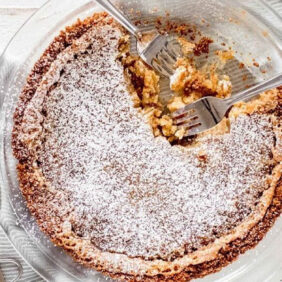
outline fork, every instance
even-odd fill
[[[213,127],[219,123],[226,115],[234,104],[240,101],[247,101],[261,93],[265,91],[282,85],[282,72],[272,78],[247,89],[231,97],[226,99],[222,99],[214,97],[204,97],[193,103],[185,106],[182,108],[177,110],[171,114],[175,125],[186,130],[184,136],[191,136],[205,131]]]
[[[174,66],[178,58],[181,54],[181,49],[179,44],[176,39],[171,36],[167,35],[163,35],[159,34],[156,30],[152,32],[142,32],[140,29],[130,22],[128,18],[124,15],[108,0],[97,0],[95,1],[114,18],[137,39],[137,50],[139,55],[146,63],[152,67],[161,74],[166,77],[168,77],[172,75],[174,71]],[[145,42],[144,38],[151,34],[151,41]]]

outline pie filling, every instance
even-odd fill
[[[59,48],[60,38],[55,39],[58,48],[56,58],[50,60],[48,71],[41,71],[42,77],[31,93],[27,86],[24,90],[19,105],[15,115],[13,142],[14,152],[19,161],[18,167],[20,186],[29,208],[43,231],[48,234],[54,243],[64,248],[79,262],[110,274],[122,274],[137,277],[161,275],[168,277],[184,271],[186,267],[214,260],[219,252],[237,238],[244,238],[248,233],[264,216],[272,200],[281,172],[279,161],[281,155],[279,101],[279,90],[273,90],[263,94],[257,99],[248,103],[238,103],[218,127],[196,137],[187,146],[173,145],[169,142],[182,138],[181,132],[174,128],[168,115],[164,115],[159,99],[159,76],[138,58],[128,53],[128,37],[114,21],[104,14],[98,14],[84,22],[72,27],[68,31],[73,38],[70,44]],[[177,64],[179,76],[175,76],[172,85],[178,96],[170,105],[175,110],[177,102],[188,103],[203,93],[194,89],[196,82],[210,90],[210,94],[224,97],[230,95],[231,87],[228,77],[210,79],[214,85],[187,60],[183,59]],[[176,83],[183,71],[185,83],[181,79]],[[47,50],[43,57],[51,56]]]
[[[175,72],[170,78],[170,89],[176,94],[168,101],[167,105],[163,105],[160,101],[159,97],[160,95],[159,76],[150,68],[137,56],[133,56],[128,53],[120,58],[125,70],[125,74],[131,85],[130,90],[135,106],[141,108],[143,112],[146,116],[152,128],[154,136],[165,136],[171,144],[177,141],[182,140],[187,130],[184,126],[175,126],[171,117],[167,112],[171,113],[205,96],[214,96],[220,98],[225,98],[230,96],[232,88],[231,82],[229,76],[225,75],[220,75],[216,72],[218,67],[223,67],[227,61],[233,58],[232,51],[219,51],[219,61],[212,64],[206,64],[199,69],[195,65],[194,54],[201,54],[203,48],[208,53],[207,44],[210,44],[213,40],[203,37],[206,44],[202,43],[202,47],[190,42],[182,37],[177,37],[182,50],[183,57],[178,58],[175,64]],[[123,52],[129,50],[128,42],[122,39],[121,48]]]

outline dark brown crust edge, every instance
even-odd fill
[[[104,273],[114,278],[129,281],[160,282],[167,281],[165,282],[179,281],[183,282],[186,281],[190,281],[191,279],[200,278],[212,273],[218,272],[224,267],[228,265],[237,259],[238,259],[239,255],[244,253],[248,250],[254,248],[264,237],[270,228],[272,227],[276,220],[282,212],[282,182],[281,180],[276,188],[273,200],[264,217],[258,224],[253,227],[245,238],[241,239],[237,239],[228,244],[225,249],[221,249],[216,259],[196,265],[192,266],[188,266],[185,270],[179,273],[169,277],[164,277],[163,275],[159,275],[152,277],[139,277],[139,279],[136,279],[137,277],[121,274],[114,274],[107,272]]]
[[[88,261],[81,258],[71,250],[65,249],[73,258],[86,266],[97,269],[106,275],[116,279],[130,281],[188,281],[195,278],[199,278],[211,273],[217,272],[222,268],[238,258],[239,255],[256,246],[263,238],[267,232],[273,225],[275,221],[282,212],[282,180],[276,188],[273,200],[264,217],[257,225],[253,227],[245,238],[236,240],[228,244],[226,248],[220,250],[217,258],[211,261],[192,266],[188,266],[185,270],[175,275],[166,277],[162,275],[158,275],[153,277],[127,275],[122,273],[114,273],[108,272]],[[28,78],[25,86],[19,98],[19,103],[14,115],[14,127],[12,137],[12,145],[15,157],[19,160],[18,173],[22,191],[28,201],[28,186],[31,184],[27,178],[29,161],[28,152],[24,145],[19,141],[17,133],[21,124],[24,112],[26,106],[33,96],[43,76],[49,69],[52,62],[56,59],[57,55],[61,52],[90,28],[98,20],[107,16],[104,12],[82,21],[78,20],[75,24],[60,33],[49,46],[35,65]],[[50,234],[49,235],[54,244],[60,245],[60,242]],[[36,217],[36,211],[31,210],[32,214]],[[48,234],[48,230],[41,229]],[[282,96],[282,88],[279,89]]]

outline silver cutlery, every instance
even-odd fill
[[[195,102],[175,111],[171,115],[174,121],[174,124],[178,126],[179,128],[183,127],[186,131],[184,136],[189,136],[197,134],[205,131],[213,127],[219,123],[223,119],[230,108],[236,103],[240,101],[247,101],[261,93],[268,90],[282,85],[282,73],[281,73],[271,78],[241,92],[226,99],[222,99],[214,97],[205,97],[200,99]]]
[[[101,6],[104,9],[137,39],[137,48],[139,56],[148,64],[161,74],[167,77],[173,74],[174,70],[174,66],[178,58],[181,53],[181,49],[176,39],[168,35],[161,35],[156,29],[152,32],[143,32],[136,26],[124,15],[108,0],[96,0]],[[147,39],[145,42],[145,38]]]

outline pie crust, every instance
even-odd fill
[[[197,137],[185,146],[173,146],[162,136],[154,137],[143,110],[136,106],[134,99],[137,90],[131,77],[123,78],[129,66],[120,64],[128,54],[124,44],[127,37],[123,30],[105,13],[98,13],[67,28],[56,37],[34,67],[19,98],[18,106],[15,111],[12,144],[15,156],[18,160],[18,176],[21,190],[26,199],[27,205],[42,231],[48,235],[54,244],[60,246],[77,261],[116,279],[130,281],[188,281],[220,270],[260,241],[282,212],[281,161],[282,157],[281,134],[281,87],[264,93],[257,100],[247,103],[240,103],[232,109],[228,119],[224,120],[217,128]],[[154,102],[152,109],[157,109],[158,101]],[[101,161],[93,164],[92,158]],[[141,83],[141,94],[145,87]],[[151,71],[149,67],[145,66],[147,72]],[[211,209],[206,212],[207,205]]]

